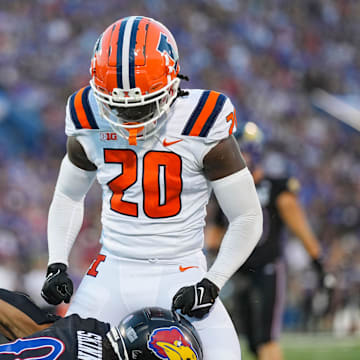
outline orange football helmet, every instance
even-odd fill
[[[178,74],[180,69],[178,59],[178,51],[176,43],[171,33],[165,26],[151,18],[136,16],[131,16],[117,21],[108,27],[98,39],[95,45],[90,70],[92,78],[90,82],[99,106],[101,115],[108,121],[117,133],[129,140],[129,144],[136,145],[136,139],[144,139],[155,133],[165,122],[168,109],[177,95],[180,80]]]

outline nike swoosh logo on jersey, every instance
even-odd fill
[[[165,138],[163,141],[163,146],[166,147],[177,143],[183,141],[183,139],[179,139],[174,141],[170,141],[168,142]]]
[[[183,272],[189,269],[194,268],[198,268],[198,266],[192,266],[182,267],[180,264],[179,268],[180,272]]]

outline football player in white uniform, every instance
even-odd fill
[[[92,316],[115,325],[125,315],[145,306],[159,306],[176,309],[187,315],[198,331],[203,343],[205,360],[237,360],[241,358],[239,342],[231,320],[218,297],[218,293],[225,283],[250,255],[262,232],[262,213],[252,177],[245,164],[235,139],[232,134],[236,127],[235,110],[230,100],[221,93],[205,90],[181,90],[179,84],[181,79],[177,47],[173,36],[165,26],[150,18],[134,16],[118,20],[107,28],[96,43],[92,60],[90,85],[77,91],[69,98],[66,117],[67,153],[62,162],[48,218],[49,267],[41,295],[50,303],[69,302],[73,291],[72,283],[67,274],[68,256],[82,223],[85,196],[96,177],[103,189],[101,252],[83,279],[68,310],[84,317]],[[211,268],[207,269],[203,248],[206,207],[212,189],[230,223],[217,258]]]

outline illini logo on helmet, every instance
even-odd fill
[[[160,359],[171,360],[198,360],[198,357],[195,351],[192,347],[190,343],[186,340],[184,335],[180,329],[176,327],[172,327],[168,328],[162,328],[154,330],[151,335],[148,341],[147,345],[150,350]]]
[[[179,58],[176,50],[171,44],[168,40],[167,36],[162,33],[161,33],[157,49],[161,54],[167,54],[169,57],[173,62],[173,64],[168,64],[174,67],[172,68],[176,71],[178,60]]]

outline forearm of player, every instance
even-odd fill
[[[309,254],[313,259],[318,259],[321,255],[321,247],[317,239],[310,226],[305,213],[295,194],[288,192],[284,192],[278,197],[277,204],[278,209],[282,219],[291,232],[298,238],[301,240],[305,248]]]
[[[205,276],[214,283],[221,289],[226,282],[239,268],[244,263],[251,253],[259,240],[262,233],[262,212],[260,204],[253,179],[248,169],[245,168],[229,176],[212,182],[213,190],[221,208],[229,221],[229,225],[221,244],[216,260]]]
[[[75,240],[80,230],[83,221],[84,207],[84,199],[86,194],[90,188],[95,178],[96,171],[85,171],[72,164],[66,154],[62,162],[52,202],[50,206],[48,217],[48,226],[47,230],[48,236],[49,264],[58,263],[62,263],[68,266],[68,256]]]

